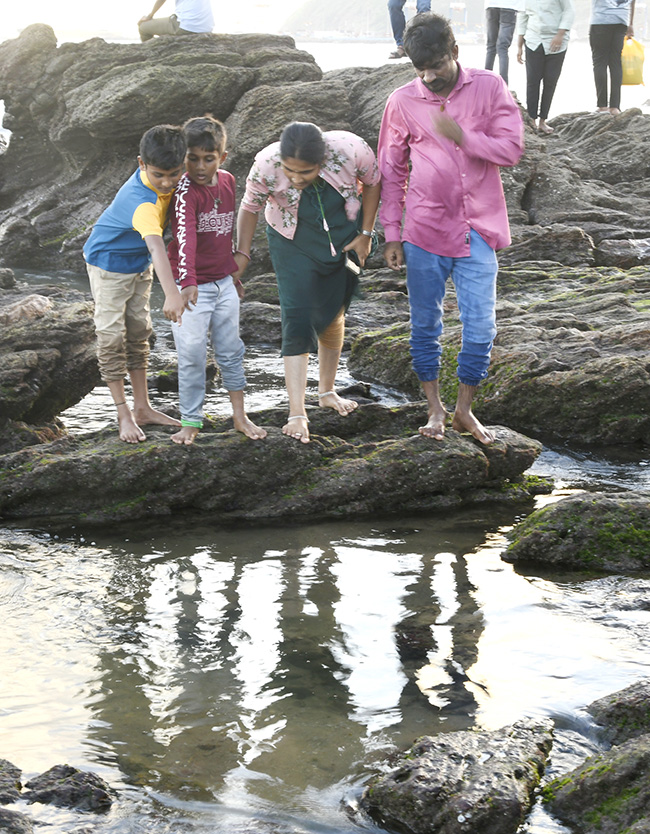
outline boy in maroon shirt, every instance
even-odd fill
[[[243,367],[244,345],[239,334],[239,311],[243,288],[238,276],[248,257],[233,251],[232,237],[235,203],[235,180],[231,173],[219,169],[226,156],[226,133],[223,124],[210,116],[190,119],[182,128],[187,142],[186,172],[178,183],[171,209],[171,225],[174,238],[168,248],[169,260],[186,307],[181,327],[171,327],[178,354],[179,393],[182,428],[170,438],[180,445],[191,445],[203,424],[203,405],[205,396],[207,343],[210,337],[221,374],[232,404],[234,428],[254,440],[266,437],[266,431],[253,423],[245,413],[243,392],[246,383]]]

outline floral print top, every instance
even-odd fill
[[[247,179],[245,193],[240,207],[251,213],[258,214],[264,207],[266,222],[285,238],[293,239],[297,225],[297,217],[301,191],[293,186],[281,167],[280,142],[268,146],[257,154]],[[360,196],[362,184],[371,186],[380,183],[380,175],[374,152],[364,140],[351,132],[338,130],[323,132],[326,149],[326,154],[320,170],[320,176],[340,193],[345,201],[346,214],[350,220],[356,220],[361,204]]]

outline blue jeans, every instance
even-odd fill
[[[499,60],[499,75],[508,83],[509,56],[508,51],[512,42],[516,24],[516,13],[515,9],[488,7],[486,11],[486,55],[485,68],[489,70],[493,69],[495,58],[498,54]]]
[[[403,10],[406,0],[388,0],[388,7],[390,20],[393,33],[395,40],[397,46],[403,46],[403,35],[406,23],[405,17]],[[418,13],[430,11],[431,4],[431,0],[417,0],[416,9]]]
[[[496,335],[496,290],[497,264],[496,253],[476,231],[470,230],[470,256],[455,258],[438,256],[407,242],[403,246],[407,270],[407,281],[411,318],[410,351],[414,370],[421,382],[438,379],[442,351],[440,341],[443,328],[443,304],[447,278],[451,276],[455,286],[462,329],[462,345],[458,357],[457,375],[461,383],[474,386],[487,377],[493,340]]]
[[[211,338],[216,360],[222,375],[223,385],[229,391],[242,391],[246,383],[243,367],[245,348],[239,334],[239,312],[240,302],[232,278],[229,276],[218,281],[198,286],[198,299],[196,305],[183,313],[181,326],[172,324],[172,331],[178,354],[179,395],[182,424],[201,428],[206,385],[206,364],[208,337]]]

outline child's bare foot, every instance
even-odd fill
[[[247,415],[244,415],[243,418],[233,416],[233,423],[236,430],[243,433],[248,437],[254,440],[266,438],[268,432],[263,428],[256,425],[249,419]]]
[[[146,436],[137,423],[131,410],[126,403],[121,403],[117,408],[119,432],[119,436],[122,441],[129,443],[137,443],[146,440]]]
[[[324,408],[331,408],[335,410],[342,416],[347,416],[359,406],[356,401],[340,397],[334,390],[321,393],[318,396],[320,406]]]
[[[486,428],[479,422],[470,409],[468,412],[463,412],[455,411],[452,422],[452,428],[460,433],[467,432],[486,446],[494,442],[495,436],[493,432]]]
[[[308,426],[309,420],[305,415],[288,416],[287,422],[282,428],[282,432],[286,435],[304,443],[310,442],[310,439]]]
[[[436,408],[429,413],[428,420],[426,424],[418,429],[419,433],[424,436],[432,438],[436,440],[441,440],[444,438],[447,413],[444,407],[441,409]]]
[[[192,426],[183,426],[179,431],[171,436],[171,440],[178,445],[192,445],[199,432],[199,428]]]
[[[180,421],[164,413],[156,410],[150,406],[146,406],[135,409],[134,414],[136,420],[139,425],[155,425],[182,426]]]

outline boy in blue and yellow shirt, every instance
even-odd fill
[[[146,439],[140,425],[151,424],[180,426],[179,421],[152,408],[149,401],[146,377],[152,328],[149,303],[154,268],[165,294],[163,313],[168,320],[180,323],[185,304],[172,274],[163,238],[169,204],[175,188],[184,170],[186,144],[181,128],[169,125],[158,125],[147,131],[140,141],[138,168],[120,189],[113,201],[96,223],[83,249],[95,305],[94,319],[97,337],[100,374],[110,391],[117,409],[120,439],[131,444]],[[133,392],[133,411],[126,402],[124,380],[128,372]]]

